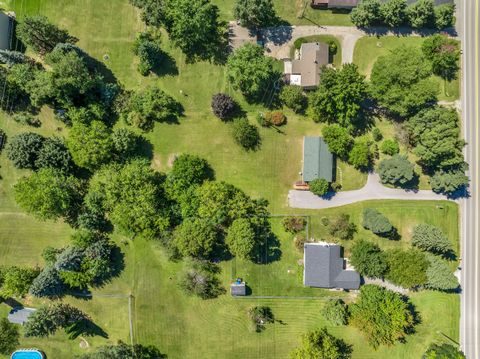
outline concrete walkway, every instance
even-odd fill
[[[315,26],[281,26],[262,29],[259,34],[264,41],[267,54],[278,59],[283,59],[290,58],[290,50],[293,45],[295,40],[302,37],[317,35],[330,35],[335,36],[339,39],[342,49],[342,63],[349,63],[353,62],[353,56],[355,45],[358,39],[365,36],[407,36],[423,36],[431,34],[433,31],[425,30],[419,32],[406,28],[402,28],[394,30],[382,27],[369,28],[369,32],[357,28],[353,26]],[[453,37],[457,36],[454,32],[449,34]]]
[[[401,294],[404,295],[408,294],[409,290],[399,286],[397,286],[393,284],[388,281],[376,278],[374,279],[375,278],[362,277],[364,281],[363,285],[364,284],[372,284],[380,286],[393,291]]]
[[[368,200],[450,200],[447,196],[436,193],[430,190],[408,190],[388,188],[381,184],[378,174],[369,173],[366,185],[359,190],[347,191],[335,193],[330,197],[319,197],[308,191],[290,190],[288,196],[289,206],[293,208],[312,209],[321,209],[337,207]]]

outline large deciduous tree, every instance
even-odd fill
[[[264,55],[264,49],[257,45],[248,43],[239,48],[228,58],[227,65],[227,76],[228,80],[232,85],[235,90],[239,90],[250,101],[259,101],[264,100],[268,91],[271,90],[274,84],[279,78],[279,73],[273,69],[273,59]]]
[[[362,0],[352,11],[350,16],[351,21],[358,27],[368,27],[381,24],[381,18],[382,20],[381,4],[379,0]]]
[[[466,357],[460,349],[450,344],[444,343],[442,344],[431,344],[423,355],[421,359],[465,359]]]
[[[365,111],[363,104],[367,97],[367,85],[365,81],[365,77],[359,73],[356,65],[352,64],[346,64],[340,70],[328,68],[323,70],[318,89],[310,98],[310,111],[315,121],[319,121],[333,123],[337,123],[346,128],[352,130],[364,126],[365,116]]]
[[[383,278],[388,269],[386,261],[385,255],[375,243],[362,239],[355,241],[351,249],[350,262],[361,275],[373,278]]]
[[[435,84],[428,78],[431,74],[431,67],[423,55],[421,51],[413,47],[402,46],[395,49],[388,54],[378,58],[373,67],[371,77],[371,91],[374,98],[378,101],[379,105],[389,110],[392,115],[402,117],[407,117],[414,114],[431,103],[435,102],[438,89]]]
[[[380,11],[382,20],[387,26],[392,27],[398,27],[404,25],[407,20],[407,0],[389,0],[381,4]]]
[[[231,225],[228,229],[227,234],[225,241],[230,252],[237,257],[242,259],[246,259],[251,257],[253,251],[257,244],[257,236],[250,220],[246,218],[239,218],[234,220]]]
[[[353,138],[350,134],[347,128],[345,128],[337,124],[326,126],[322,129],[323,140],[324,139],[330,151],[338,156],[343,159],[347,158],[349,152],[354,142]]]
[[[426,272],[428,268],[429,264],[424,253],[416,249],[402,250],[391,250],[386,252],[386,256],[389,269],[385,277],[394,284],[407,288],[413,288],[427,284],[427,276]]]
[[[291,352],[290,357],[293,359],[311,359],[318,358],[341,359],[347,359],[351,357],[352,348],[341,339],[335,337],[329,333],[325,327],[321,329],[312,331],[307,333],[302,336],[302,341],[300,346]]]
[[[31,47],[36,52],[43,55],[53,50],[58,43],[71,43],[73,44],[79,40],[68,34],[68,31],[64,30],[49,22],[49,21],[45,16],[35,15],[25,17],[19,24],[16,30],[16,34],[21,41],[26,45]]]
[[[432,28],[435,26],[435,15],[434,6],[435,8],[434,0],[419,0],[414,3],[407,8],[408,16],[410,25],[414,28],[425,28],[423,27]]]
[[[208,220],[194,219],[185,219],[176,229],[174,235],[174,242],[176,247],[183,256],[190,256],[195,258],[206,259],[210,256],[217,242],[218,235],[213,225]]]
[[[456,78],[459,69],[460,55],[460,49],[459,42],[453,39],[448,38],[446,35],[436,34],[425,39],[422,45],[422,50],[426,58],[428,58],[432,65],[432,69],[433,73],[445,79],[450,81]]]
[[[443,4],[436,6],[434,10],[435,20],[435,25],[437,29],[444,29],[455,25],[455,4]]]
[[[29,288],[33,281],[39,274],[39,269],[35,268],[31,268],[12,266],[0,270],[0,296],[6,298],[14,296],[17,297],[21,297],[25,296],[28,292]]]
[[[256,30],[263,27],[272,26],[276,22],[277,18],[272,0],[237,0],[234,9],[234,16],[236,20],[240,22],[241,25],[250,29]]]

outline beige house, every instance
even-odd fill
[[[328,44],[315,42],[316,43],[306,43],[302,44],[299,53],[299,59],[290,60],[284,61],[284,68],[285,82],[288,84],[300,86],[307,90],[310,89],[315,89],[319,84],[322,67],[328,65],[329,61],[329,48]]]

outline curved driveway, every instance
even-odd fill
[[[317,196],[308,191],[290,190],[288,196],[289,206],[293,208],[312,209],[321,209],[337,207],[368,200],[450,200],[447,196],[439,194],[429,190],[408,190],[388,188],[381,184],[378,174],[370,173],[366,185],[362,188],[358,190],[339,192],[330,197],[325,198]]]

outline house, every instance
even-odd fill
[[[305,136],[303,144],[303,170],[302,172],[303,182],[307,182],[322,178],[330,182],[334,182],[335,159],[333,154],[329,150],[328,146],[324,141],[322,137],[309,137]]]
[[[16,307],[18,308],[13,308],[9,313],[7,317],[8,321],[11,323],[23,325],[28,319],[28,317],[36,311],[37,310],[32,308]]]
[[[0,50],[10,50],[11,48],[13,34],[14,22],[14,18],[10,15],[0,11]]]
[[[316,88],[319,84],[322,67],[328,65],[329,61],[329,44],[316,42],[314,43],[305,43],[300,46],[300,59],[288,60],[284,62],[284,68],[285,82],[288,84],[300,86],[307,90]]]
[[[245,296],[246,294],[246,286],[245,282],[240,279],[238,279],[233,283],[231,285],[231,295],[234,296]]]
[[[304,285],[310,287],[318,287],[322,288],[354,290],[358,289],[360,285],[360,275],[355,270],[345,269],[345,261],[341,256],[341,249],[339,245],[322,242],[304,243]]]
[[[358,5],[359,1],[360,0],[312,0],[311,5],[311,6],[315,8],[334,9],[352,9]]]

